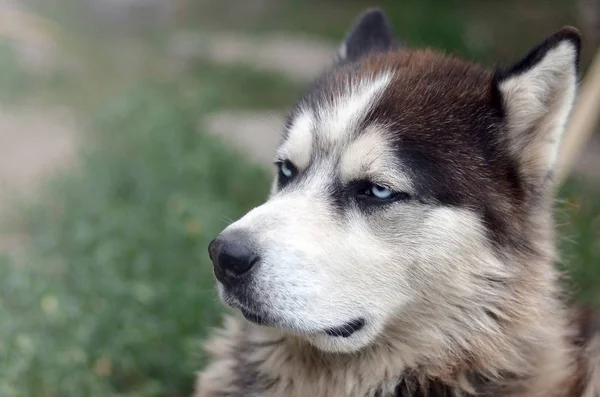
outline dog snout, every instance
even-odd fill
[[[260,260],[255,248],[247,234],[241,231],[232,231],[222,233],[209,244],[209,256],[213,263],[215,278],[226,286],[232,286],[248,275]]]

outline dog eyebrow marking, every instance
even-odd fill
[[[393,75],[389,70],[355,79],[345,78],[346,82],[336,89],[332,99],[322,101],[315,107],[302,107],[291,121],[287,133],[287,137],[278,150],[277,159],[288,159],[300,170],[308,167],[313,149],[316,144],[335,145],[345,142],[353,136],[368,113],[391,82]]]
[[[311,155],[313,142],[313,136],[315,124],[315,118],[311,111],[303,109],[298,116],[293,119],[289,128],[287,138],[278,150],[277,155],[277,159],[288,159],[299,169],[304,169],[308,167]]]
[[[340,176],[343,182],[347,182],[364,179],[373,181],[375,183],[385,184],[392,188],[407,192],[412,191],[412,184],[408,177],[398,170],[398,161],[387,137],[389,133],[382,127],[372,125],[367,127],[362,133],[343,150],[340,160],[339,166]]]
[[[354,81],[350,80],[347,85],[342,86],[339,93],[334,97],[332,102],[320,104],[324,107],[319,112],[319,118],[323,123],[321,132],[324,138],[334,143],[344,139],[352,134],[359,127],[361,122],[383,93],[388,86],[392,79],[393,75],[392,71],[385,71],[376,75],[362,77],[358,80]]]

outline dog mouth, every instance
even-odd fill
[[[329,336],[335,337],[348,338],[365,327],[365,320],[362,318],[358,318],[341,325],[343,326],[328,328],[322,331]],[[245,308],[239,308],[245,319],[252,323],[263,326],[273,325],[275,323],[268,318],[260,314],[250,311]]]
[[[325,329],[324,332],[328,335],[334,337],[338,337],[347,338],[351,336],[358,331],[365,327],[365,318],[358,318],[344,324],[342,326]]]
[[[224,299],[228,305],[239,310],[245,319],[250,322],[262,326],[275,326],[280,323],[260,310],[249,309],[247,305],[241,304],[238,300],[227,294]],[[315,333],[324,333],[329,336],[339,338],[348,338],[357,332],[363,329],[366,324],[364,317],[358,317],[339,326],[326,328]],[[295,332],[302,333],[307,333],[306,330],[296,329]],[[308,333],[313,334],[316,332],[314,331]]]
[[[239,309],[244,317],[244,318],[250,322],[258,325],[267,326],[272,324],[273,323],[269,319],[264,316],[250,311],[245,308],[239,308]]]
[[[322,331],[332,337],[348,338],[365,327],[365,320],[362,318],[358,318],[341,325],[343,326],[328,328]],[[246,320],[252,323],[263,326],[272,326],[274,322],[262,315],[250,311],[244,308],[239,309]]]
[[[235,309],[238,309],[246,320],[252,323],[263,326],[274,326],[277,322],[272,318],[263,313],[264,311],[253,308],[248,305],[243,304],[236,298],[229,294],[224,294],[222,297],[226,304]]]

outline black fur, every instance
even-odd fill
[[[345,61],[354,61],[365,55],[375,52],[384,52],[396,48],[398,45],[393,29],[387,17],[383,11],[377,8],[373,8],[364,12],[353,25],[347,35],[344,43],[345,53],[341,58]]]

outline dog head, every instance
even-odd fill
[[[399,44],[385,15],[375,8],[364,13],[351,28],[331,69],[309,87],[291,110],[276,158],[277,173],[269,200],[226,228],[209,246],[221,298],[253,322],[299,335],[321,350],[350,353],[374,342],[401,321],[407,333],[422,333],[424,338],[458,338],[458,329],[493,327],[504,316],[512,284],[524,271],[518,259],[533,253],[541,255],[552,235],[539,226],[549,214],[553,170],[562,133],[575,97],[580,40],[576,29],[564,28],[545,40],[514,66],[493,72],[478,65],[432,51],[406,49]]]

